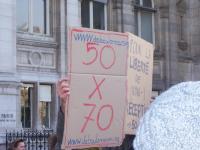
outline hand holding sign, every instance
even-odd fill
[[[56,86],[58,95],[60,97],[61,103],[61,108],[63,113],[65,112],[65,108],[66,102],[69,98],[70,91],[69,84],[69,80],[68,78],[64,78],[60,80],[57,82],[57,88]]]

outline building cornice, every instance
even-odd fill
[[[55,48],[55,50],[58,46],[58,44],[53,37],[47,36],[37,35],[29,34],[25,34],[17,33],[17,44],[22,45],[32,46],[39,47],[51,48]]]

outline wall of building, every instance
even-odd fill
[[[23,83],[33,83],[37,89],[35,93],[37,100],[39,99],[39,88],[40,84],[50,84],[53,88],[52,94],[51,115],[51,127],[55,130],[57,112],[59,108],[58,98],[56,94],[55,85],[57,80],[67,74],[67,28],[71,26],[81,26],[81,11],[80,0],[52,0],[51,7],[51,36],[36,35],[27,33],[20,33],[16,31],[16,0],[0,0],[0,107],[0,118],[4,117],[5,112],[10,112],[14,115],[7,114],[7,116],[13,116],[9,119],[15,121],[5,122],[0,121],[0,143],[3,143],[5,132],[5,127],[17,128],[21,128],[20,117],[20,89]],[[182,81],[196,80],[200,80],[200,24],[200,0],[154,0],[155,11],[154,15],[155,43],[153,86],[153,90],[162,92],[171,86]],[[107,9],[108,21],[108,30],[123,32],[130,32],[135,33],[137,26],[134,17],[134,0],[108,0]],[[34,128],[41,128],[39,118],[35,116]],[[33,105],[38,106],[38,101],[35,101]],[[38,117],[38,108],[35,111]]]
[[[32,128],[36,128],[38,129],[42,128],[39,116],[40,89],[40,85],[43,84],[50,85],[52,88],[52,99],[50,105],[51,118],[50,119],[51,128],[55,130],[57,121],[57,113],[59,109],[59,103],[58,98],[56,94],[56,88],[55,86],[58,79],[66,74],[66,52],[65,54],[66,48],[66,32],[65,27],[61,25],[66,16],[66,5],[65,1],[61,1],[51,0],[49,8],[50,9],[49,20],[50,20],[49,27],[50,29],[49,34],[45,35],[46,34],[40,34],[17,32],[16,35],[17,42],[16,40],[17,58],[16,64],[17,70],[17,76],[20,82],[20,83],[33,84],[34,86],[34,96],[32,104],[33,106],[32,111],[36,113],[32,117]],[[62,15],[63,19],[60,18]]]
[[[60,60],[60,55],[62,51],[66,51],[66,46],[62,50],[60,46],[60,39],[63,38],[60,33],[62,31],[63,34],[66,34],[66,30],[61,30],[60,23],[60,17],[61,13],[66,16],[65,13],[66,5],[64,0],[64,5],[60,4],[57,0],[52,0],[51,7],[51,36],[36,35],[28,33],[20,33],[16,31],[16,0],[0,0],[0,69],[0,149],[5,149],[5,133],[6,129],[11,130],[16,129],[14,130],[22,129],[21,116],[21,103],[20,90],[25,82],[31,84],[35,85],[34,94],[34,100],[35,101],[31,102],[34,108],[32,115],[32,128],[42,129],[39,117],[39,102],[40,96],[39,89],[41,84],[47,84],[52,86],[52,99],[50,107],[51,111],[50,118],[51,121],[50,126],[55,132],[57,120],[57,113],[59,109],[59,103],[58,98],[56,94],[56,88],[55,86],[57,81],[61,76],[61,74],[66,74],[66,70],[62,69],[60,64],[65,65],[66,67],[65,61]],[[67,45],[65,39],[63,39],[64,43],[63,45]],[[64,9],[61,9],[62,6],[64,6]]]
[[[20,126],[18,111],[19,113],[19,89],[20,83],[16,74],[16,12],[15,14],[16,6],[16,1],[14,0],[1,0],[0,3],[0,21],[1,19],[0,28],[0,107],[1,105],[0,114],[0,143],[1,143],[5,142],[5,138],[1,138],[5,136],[5,128],[15,128]]]

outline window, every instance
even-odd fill
[[[22,127],[25,128],[31,128],[32,124],[32,116],[31,118],[32,114],[31,116],[32,107],[33,91],[33,85],[31,84],[24,84],[22,88],[21,89],[21,119]]]
[[[24,32],[28,32],[29,28],[28,27],[28,21],[29,17],[28,12],[29,4],[27,0],[20,0],[18,1],[17,2],[17,30],[24,31]]]
[[[40,101],[39,106],[40,117],[41,127],[44,128],[50,128],[50,103],[48,102]]]
[[[94,1],[90,0],[82,0],[81,3],[81,23],[83,27],[92,28],[96,29],[107,30],[107,1],[105,0],[98,0]]]
[[[135,33],[142,38],[149,42],[154,43],[155,40],[153,39],[155,38],[154,31],[154,17],[155,9],[153,7],[153,1],[151,0],[136,0],[135,3],[135,19],[136,29]]]
[[[52,103],[52,85],[43,84],[39,84],[35,83],[36,84],[23,83],[23,85],[21,88],[20,92],[21,92],[20,96],[21,100],[21,119],[22,127],[25,128],[35,128],[40,127],[45,128],[49,128],[51,127],[50,122],[50,117],[51,109],[49,109],[53,106]],[[51,117],[53,119],[55,119],[53,115],[53,118]],[[37,115],[38,117],[34,116]]]
[[[50,128],[50,110],[51,98],[52,100],[51,95],[51,86],[49,85],[40,85],[39,91],[40,95],[39,106],[39,113],[40,117],[41,127],[46,128]]]
[[[17,3],[17,31],[22,32],[26,32],[42,34],[49,34],[49,1],[51,0],[18,0]]]

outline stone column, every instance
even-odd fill
[[[20,116],[20,106],[19,89],[20,85],[17,79],[16,74],[16,0],[0,0],[0,144],[5,143],[5,130],[8,129],[14,129],[20,127],[21,127]]]
[[[0,70],[1,74],[12,75],[16,72],[16,0],[1,0],[0,3],[0,45]]]
[[[66,12],[67,8],[66,3],[68,3],[64,0],[60,0],[60,8],[59,6],[60,10],[60,25],[59,23],[60,29],[59,27],[60,31],[60,36],[59,34],[60,38],[59,40],[60,42],[60,49],[59,58],[61,59],[58,59],[59,63],[59,65],[58,65],[60,69],[59,72],[60,72],[60,76],[62,77],[66,75],[67,65],[67,22],[66,17],[67,19],[66,15],[67,16]]]
[[[170,7],[169,5],[169,66],[170,71],[169,82],[168,81],[169,86],[168,87],[172,85],[177,84],[179,82],[180,82],[178,78],[177,69],[178,64],[177,51],[178,53],[177,47],[178,37],[177,22],[177,18],[176,1],[172,0],[170,0],[169,3]]]
[[[123,7],[122,11],[123,27],[123,31],[125,32],[129,32],[134,33],[135,29],[134,14],[134,10],[133,12],[134,8],[133,3],[131,0],[123,0],[123,4],[122,9]]]
[[[59,68],[59,72],[61,77],[62,77],[66,76],[67,70],[67,47],[67,34],[68,27],[81,26],[80,6],[80,1],[78,0],[60,0],[60,37],[59,36],[60,42],[60,50],[59,57],[60,59],[58,60]]]
[[[159,8],[160,6],[160,27],[161,25],[160,32],[160,38],[161,36],[160,42],[160,46],[165,55],[165,63],[164,61],[165,67],[165,73],[164,71],[165,77],[165,82],[166,88],[168,88],[172,85],[177,83],[177,73],[176,75],[177,67],[177,33],[176,14],[176,2],[172,0],[168,1],[160,1]]]
[[[189,8],[190,16],[189,14],[190,20],[189,24],[190,26],[189,38],[190,42],[191,54],[193,56],[193,60],[194,64],[193,63],[194,69],[193,76],[193,80],[200,80],[200,75],[199,77],[200,71],[200,1],[198,0],[190,0],[189,3],[190,3]]]
[[[159,17],[160,21],[160,29],[159,33],[160,39],[160,46],[161,52],[162,50],[165,56],[164,63],[164,74],[165,84],[167,88],[169,86],[170,76],[170,69],[169,60],[170,62],[169,55],[169,3],[166,1],[160,1],[159,7],[160,19]]]
[[[79,26],[77,27],[81,26],[81,18],[80,13],[81,15],[80,10],[81,10],[80,7],[80,1],[78,0],[67,0],[67,22],[68,26]]]
[[[112,11],[113,9],[113,16],[111,16],[113,20],[113,30],[119,32],[123,32],[123,27],[122,12],[122,5],[123,7],[122,2],[122,0],[113,0],[112,7],[113,5]]]
[[[200,49],[199,51],[200,45],[200,1],[198,0],[191,0],[190,3],[189,12],[190,10],[190,25],[191,29],[190,33],[191,39],[191,49],[192,55],[198,57],[199,60],[200,54]]]

